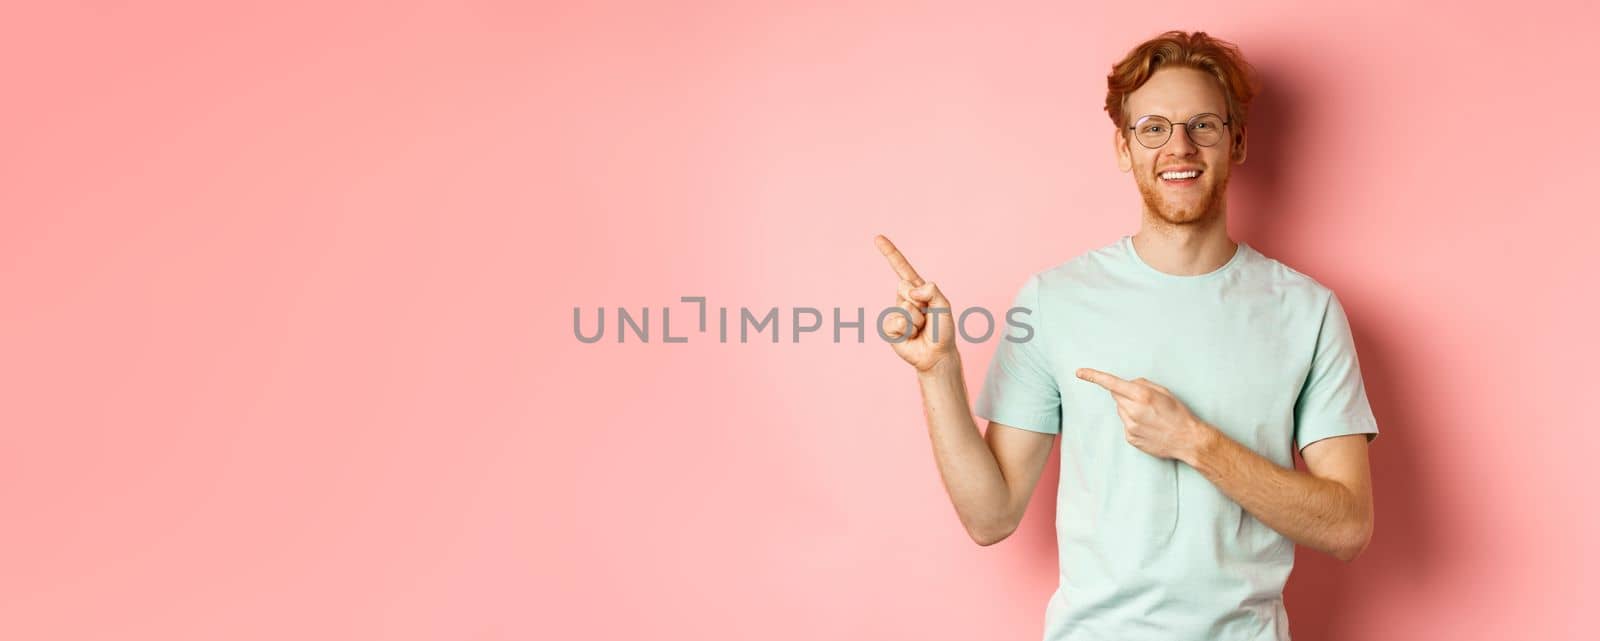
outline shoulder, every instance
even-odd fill
[[[1269,291],[1283,298],[1286,303],[1300,303],[1320,310],[1326,308],[1329,303],[1335,301],[1335,295],[1332,289],[1312,276],[1261,252],[1252,246],[1252,259],[1249,270],[1251,279]]]
[[[1026,284],[1036,287],[1043,293],[1059,293],[1076,288],[1103,283],[1114,274],[1123,258],[1120,254],[1123,250],[1120,240],[1086,250],[1070,258],[1030,274]]]

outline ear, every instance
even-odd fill
[[[1246,127],[1241,126],[1238,131],[1234,136],[1233,152],[1232,153],[1235,164],[1243,164],[1247,155],[1247,149],[1248,135]]]
[[[1122,129],[1115,129],[1113,132],[1113,143],[1117,155],[1119,171],[1126,173],[1132,170],[1132,166],[1131,154],[1127,144],[1128,142]]]

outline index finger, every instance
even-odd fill
[[[875,237],[875,242],[880,252],[888,261],[891,267],[901,279],[912,282],[914,286],[921,286],[924,282],[907,260],[889,239],[881,234]]]
[[[1075,372],[1079,378],[1099,385],[1111,392],[1120,396],[1132,398],[1139,385],[1111,374],[1090,368],[1080,368]]]

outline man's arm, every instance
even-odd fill
[[[1373,529],[1373,509],[1366,434],[1351,434],[1317,440],[1301,449],[1310,474],[1281,467],[1226,436],[1219,429],[1195,417],[1166,387],[1143,378],[1127,380],[1093,368],[1078,368],[1077,377],[1103,387],[1113,395],[1129,443],[1152,456],[1181,460],[1195,469],[1257,519],[1295,542],[1326,552],[1345,562],[1355,559],[1367,546]]]
[[[990,421],[986,435],[980,435],[972,416],[959,356],[952,355],[918,376],[930,436],[938,469],[958,516],[971,537],[980,545],[988,546],[1007,538],[1018,526],[1048,459],[1055,435],[1015,428]]]
[[[1375,525],[1368,456],[1368,440],[1366,434],[1353,434],[1323,439],[1307,445],[1302,451],[1309,474],[1279,466],[1230,438],[1215,427],[1201,422],[1196,446],[1180,453],[1180,458],[1263,523],[1292,540],[1348,562],[1359,556],[1369,543]]]
[[[900,279],[895,303],[902,313],[892,316],[881,330],[896,352],[916,369],[923,399],[925,415],[938,469],[962,524],[976,543],[986,546],[1007,538],[1019,523],[1052,446],[1055,435],[1014,428],[990,422],[986,440],[978,431],[972,416],[955,337],[956,329],[950,313],[953,307],[933,282],[924,281],[893,243],[881,235],[875,238],[876,246]]]

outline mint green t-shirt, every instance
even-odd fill
[[[1168,388],[1194,415],[1279,466],[1292,467],[1294,451],[1320,439],[1363,432],[1373,439],[1378,431],[1364,388],[1348,321],[1340,302],[1327,287],[1242,243],[1228,263],[1206,275],[1178,276],[1158,271],[1139,258],[1129,236],[1028,277],[1013,303],[1031,309],[1032,339],[1022,343],[1000,340],[975,407],[976,415],[1015,428],[1060,435],[1061,463],[1056,519],[1061,582],[1045,608],[1045,641],[1090,640],[1289,639],[1282,591],[1293,564],[1294,543],[1250,515],[1187,464],[1148,455],[1128,443],[1112,396],[1104,388],[1074,376],[1079,367],[1095,368],[1129,380],[1142,377]]]

